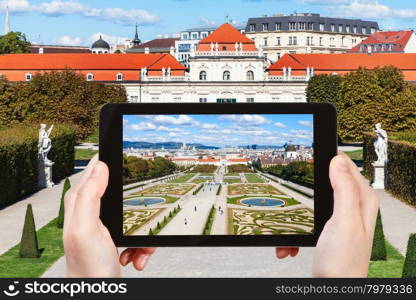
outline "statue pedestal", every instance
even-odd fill
[[[52,162],[45,163],[40,157],[39,162],[39,168],[38,187],[39,189],[48,188],[54,187],[54,183],[52,181],[52,167],[54,163]]]
[[[375,189],[384,189],[385,187],[385,164],[382,164],[375,162],[372,164],[374,168],[374,180],[372,184],[372,187]]]

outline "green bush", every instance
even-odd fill
[[[409,236],[409,238],[407,248],[406,256],[403,268],[402,278],[412,278],[416,279],[416,234],[414,233]]]
[[[196,195],[197,195],[202,188],[203,188],[203,184],[200,184],[196,190],[191,194]]]
[[[20,258],[36,258],[40,257],[40,251],[38,245],[37,235],[34,220],[33,212],[31,204],[28,203],[26,212],[24,226],[20,244],[19,253]]]
[[[38,190],[38,125],[34,126],[28,126],[21,125],[11,128],[7,128],[0,129],[0,167],[2,171],[0,173],[0,208],[9,205]],[[53,181],[59,181],[73,173],[74,163],[74,154],[75,136],[72,128],[67,126],[56,124],[51,134],[52,148],[48,155],[49,159],[55,162],[53,169]]]
[[[217,190],[216,195],[220,195],[222,187],[222,185],[220,184]]]
[[[306,91],[307,102],[312,102],[317,103],[326,102],[334,104],[336,106],[339,100],[340,96],[340,87],[341,77],[337,75],[322,74],[311,77],[308,83]]]
[[[377,217],[375,230],[373,240],[373,244],[372,248],[371,259],[372,261],[385,260],[387,259],[385,240],[380,210],[379,209]]]
[[[377,156],[374,149],[374,143],[376,139],[376,135],[369,133],[364,133],[363,136],[363,175],[369,179],[371,181],[373,180],[374,176],[374,168],[372,165],[373,162],[377,160]]]
[[[57,227],[59,228],[63,228],[64,222],[64,200],[66,192],[71,188],[71,184],[70,183],[69,178],[65,178],[64,186],[62,192],[60,202],[60,206],[57,221]]]

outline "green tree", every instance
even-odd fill
[[[30,48],[31,44],[27,40],[25,34],[24,34],[20,32],[8,32],[10,33],[0,36],[0,54],[7,54],[26,53],[30,52]]]
[[[64,184],[62,192],[60,201],[60,205],[57,222],[57,227],[59,228],[63,228],[64,222],[64,201],[65,195],[67,192],[71,187],[70,181],[69,178],[65,178]]]
[[[331,103],[337,106],[340,96],[340,89],[341,77],[337,75],[321,74],[310,77],[312,78],[309,79],[306,91],[307,102],[311,102],[318,103],[326,102]]]
[[[406,256],[403,268],[402,278],[412,278],[416,279],[416,233],[412,233],[409,237],[407,248]]]
[[[40,257],[40,251],[38,247],[38,242],[33,213],[32,205],[28,203],[26,212],[24,226],[20,244],[19,255],[22,258],[36,258]]]
[[[380,211],[379,209],[377,217],[376,224],[373,241],[372,251],[371,256],[371,260],[375,261],[380,260],[386,260],[387,258],[386,248],[385,243],[385,239],[383,229],[382,220]]]

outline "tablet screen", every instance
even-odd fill
[[[314,234],[314,153],[313,149],[314,129],[314,114],[279,114],[165,115],[123,115],[123,165],[123,234],[127,236],[148,235],[300,235]]]

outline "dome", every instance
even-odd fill
[[[290,144],[286,146],[285,151],[288,152],[295,152],[297,151],[295,146]]]
[[[97,48],[104,49],[108,49],[109,51],[110,47],[109,44],[105,41],[103,40],[101,34],[99,40],[95,41],[92,45],[92,49]]]

